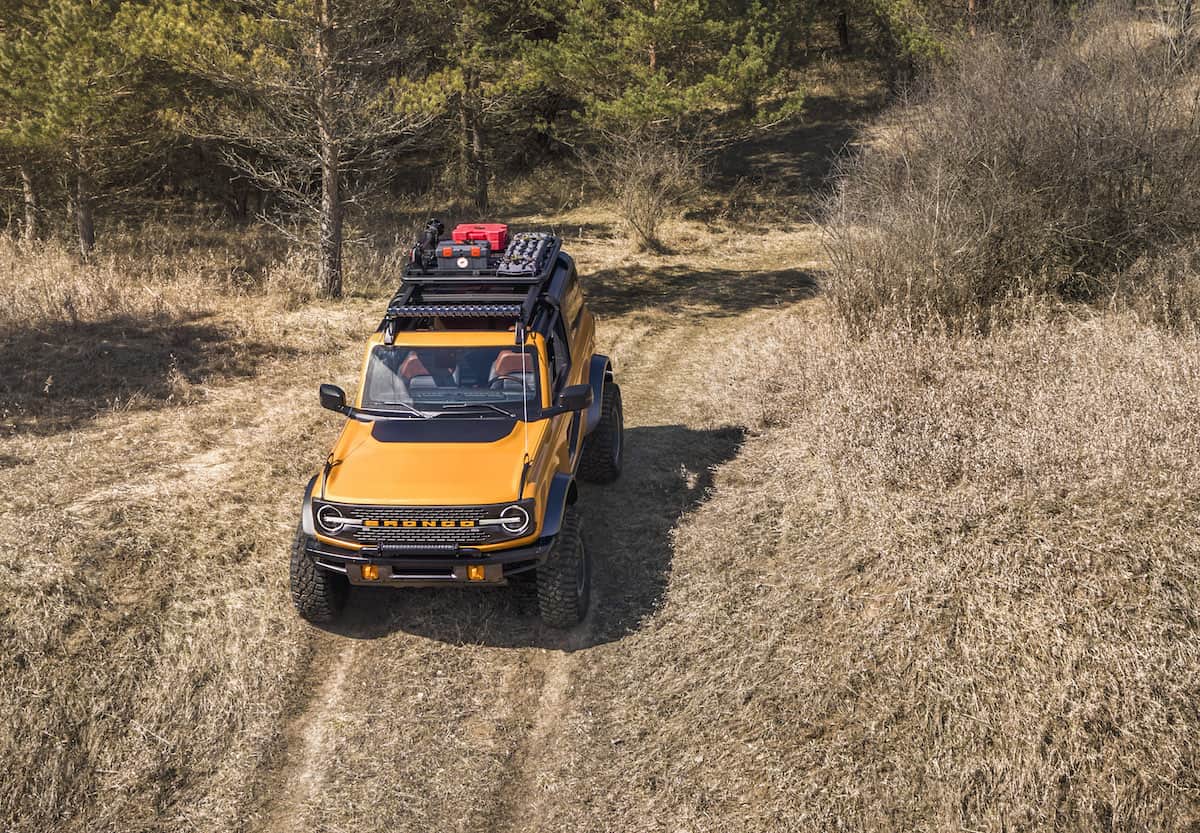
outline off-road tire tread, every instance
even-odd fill
[[[329,623],[336,620],[344,607],[348,590],[348,581],[343,577],[318,568],[305,550],[305,533],[299,528],[292,546],[290,569],[290,585],[293,602],[301,617],[313,623]]]
[[[599,423],[590,435],[585,438],[578,471],[579,477],[587,482],[605,484],[615,481],[621,473],[621,461],[613,459],[614,444],[618,441],[618,434],[623,431],[623,417],[620,387],[616,383],[606,381],[603,388],[601,414]]]
[[[560,529],[546,562],[539,566],[536,573],[536,586],[540,617],[547,626],[564,629],[577,625],[586,615],[589,601],[591,577],[587,578],[583,599],[576,598],[576,570],[589,568],[582,538],[582,521],[578,512],[569,505],[565,511]]]

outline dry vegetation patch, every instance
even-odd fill
[[[275,290],[226,283],[233,255],[212,251],[171,258],[103,257],[85,265],[51,245],[31,251],[0,244],[0,258],[16,291],[3,312],[0,342],[6,429],[0,440],[0,631],[8,648],[0,659],[0,755],[9,765],[0,804],[0,828],[16,831],[73,830],[234,829],[259,791],[257,771],[274,752],[288,711],[301,697],[311,637],[291,611],[283,553],[296,521],[297,502],[312,461],[324,455],[335,429],[316,406],[313,389],[324,378],[351,381],[362,337],[373,327],[366,304],[354,302],[297,307]],[[30,389],[26,376],[54,376],[48,391]]]
[[[1008,304],[1015,298],[1044,297],[1101,304],[1132,299],[1137,303],[1164,283],[1173,287],[1145,308],[1169,322],[1192,314],[1193,291],[1174,287],[1178,271],[1146,265],[1130,271],[1133,262],[1175,257],[1172,250],[1200,231],[1200,102],[1195,81],[1199,52],[1195,32],[1145,22],[1128,9],[1101,3],[1070,26],[1049,21],[1022,34],[982,36],[959,45],[951,65],[934,74],[926,89],[874,126],[864,147],[843,166],[838,191],[829,203],[830,296],[839,315],[861,331],[877,325],[984,329],[1010,318]]]
[[[1195,338],[1162,334],[1123,317],[1027,325],[988,340],[847,338],[822,313],[807,309],[756,329],[758,363],[741,377],[760,392],[742,407],[742,418],[770,426],[717,474],[715,495],[678,528],[667,600],[653,625],[589,665],[584,685],[592,695],[563,733],[585,735],[570,766],[561,769],[562,815],[576,826],[601,817],[617,829],[1190,830],[1200,816],[1200,557],[1193,519],[1200,500],[1200,367]]]

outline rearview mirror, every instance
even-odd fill
[[[590,406],[593,401],[593,394],[591,386],[586,384],[580,384],[564,388],[557,398],[556,410],[562,412],[570,412],[582,410]]]
[[[321,407],[341,413],[345,413],[346,403],[346,399],[344,390],[336,385],[326,383],[320,385],[319,392]]]

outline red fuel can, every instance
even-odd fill
[[[452,238],[454,242],[460,244],[479,241],[487,241],[492,252],[503,252],[507,245],[508,225],[499,223],[478,223],[476,224],[460,224],[453,229]]]

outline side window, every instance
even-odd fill
[[[558,390],[565,382],[570,365],[569,344],[561,316],[555,320],[548,344],[548,351],[551,364],[553,387]]]
[[[582,294],[577,274],[573,269],[564,294],[564,312],[571,323],[572,333],[578,326],[583,309]]]

